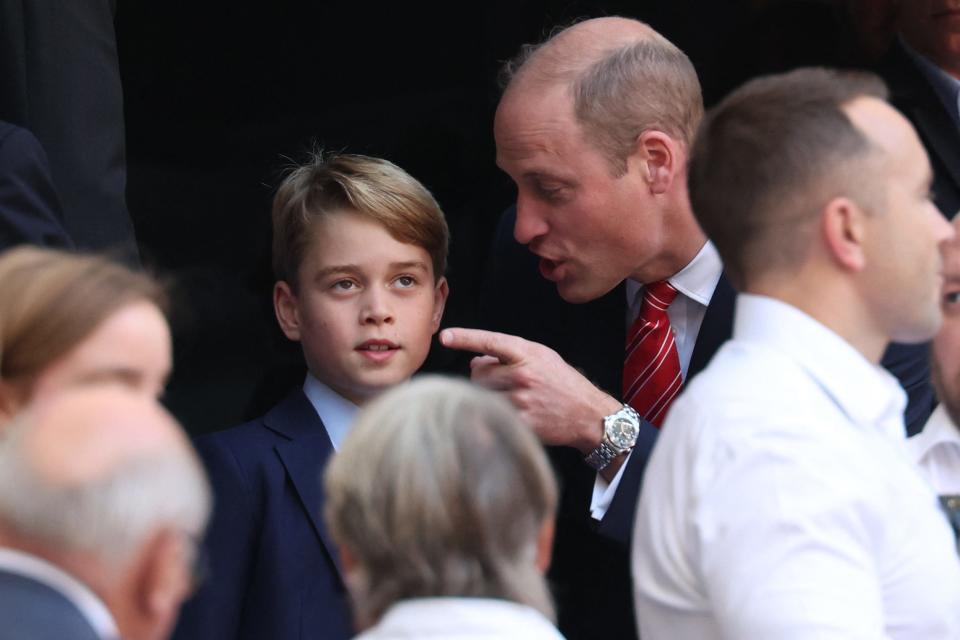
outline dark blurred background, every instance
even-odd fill
[[[285,166],[314,147],[383,156],[407,170],[433,191],[447,215],[452,233],[450,269],[451,296],[443,325],[471,325],[486,252],[499,214],[514,198],[510,181],[496,169],[491,126],[498,95],[497,70],[523,43],[539,41],[555,26],[584,17],[623,15],[645,20],[689,54],[700,75],[708,105],[751,75],[812,63],[848,64],[853,58],[835,7],[825,1],[639,0],[632,2],[495,1],[486,3],[419,3],[385,4],[282,0],[244,3],[215,0],[193,3],[119,2],[117,8],[117,34],[127,127],[128,203],[145,265],[174,283],[175,372],[165,401],[193,433],[224,428],[261,413],[303,377],[299,349],[279,334],[271,307],[269,202]],[[446,371],[463,364],[435,348],[426,368]]]

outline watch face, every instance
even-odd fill
[[[623,418],[617,418],[612,423],[608,432],[611,443],[621,449],[631,447],[635,442],[638,431],[636,425],[630,420]]]

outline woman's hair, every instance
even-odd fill
[[[422,377],[387,392],[364,409],[325,473],[327,521],[337,542],[356,558],[356,570],[348,577],[358,620],[362,627],[374,623],[392,604],[405,599],[443,596],[497,598],[531,606],[553,619],[553,608],[546,583],[536,563],[538,538],[544,524],[555,516],[557,484],[539,442],[507,402],[495,394],[462,381],[437,377]]]
[[[43,370],[83,341],[102,322],[119,309],[134,302],[147,301],[166,311],[167,301],[163,287],[151,277],[131,270],[102,256],[77,254],[58,250],[24,246],[8,250],[0,255],[0,380],[28,390]]]

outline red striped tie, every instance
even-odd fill
[[[677,394],[682,384],[681,370],[677,348],[667,312],[669,306],[677,295],[677,290],[665,280],[646,285],[639,314],[628,332],[623,373],[623,399],[643,417],[656,426],[660,426],[670,404]]]

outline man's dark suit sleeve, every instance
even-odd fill
[[[615,494],[602,519],[598,523],[597,532],[606,537],[620,543],[629,548],[632,535],[634,516],[639,498],[645,468],[657,439],[658,429],[644,419],[641,425],[637,441],[627,462]]]
[[[61,248],[72,248],[73,244],[62,225],[59,200],[51,178],[47,157],[37,139],[27,130],[0,121],[0,249],[24,243]]]
[[[227,444],[214,435],[199,438],[195,444],[206,466],[215,498],[213,514],[204,545],[207,556],[209,573],[208,578],[195,595],[183,608],[174,638],[181,640],[194,640],[204,638],[239,638],[244,598],[256,536],[256,519],[253,507],[254,497],[243,470]]]

